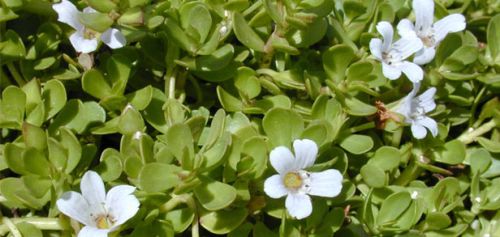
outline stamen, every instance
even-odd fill
[[[303,182],[302,178],[299,173],[294,172],[290,172],[286,174],[284,178],[284,186],[290,189],[298,189],[302,186]]]

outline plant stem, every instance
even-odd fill
[[[350,132],[352,133],[356,133],[364,130],[370,129],[375,127],[375,122],[370,122],[363,124],[350,128]]]
[[[414,158],[412,158],[409,164],[404,170],[398,178],[394,181],[393,185],[404,186],[405,186],[410,182],[417,178],[421,173],[424,169],[418,165]]]
[[[164,213],[169,211],[173,209],[180,204],[189,202],[190,196],[186,194],[178,195],[172,194],[172,198],[168,201],[159,207],[160,213]]]
[[[22,86],[27,83],[26,82],[22,77],[12,62],[6,64],[9,71],[12,76],[16,82],[19,86]]]
[[[9,221],[14,224],[14,225],[18,223],[25,222],[33,225],[37,228],[43,230],[62,230],[67,229],[60,221],[58,218],[52,218],[36,217],[14,218],[8,219],[10,218],[2,217],[1,220],[2,224],[0,226],[0,236],[3,236],[8,232],[12,230],[9,226]]]
[[[476,129],[472,129],[472,127],[470,131],[467,131],[458,137],[457,139],[465,144],[469,144],[475,141],[477,137],[478,137],[490,131],[494,128],[498,126],[497,121],[496,123],[495,119],[491,119],[490,121],[485,123],[478,128]]]

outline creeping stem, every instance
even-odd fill
[[[497,121],[496,123],[495,119],[491,119],[491,120],[485,123],[476,129],[468,131],[467,131],[458,137],[457,139],[465,144],[469,144],[473,142],[480,136],[490,131],[494,128],[498,126]]]
[[[13,218],[1,217],[0,222],[0,236],[5,236],[5,234],[14,230],[18,228],[12,229],[11,223],[15,228],[15,224],[25,222],[30,224],[41,230],[64,230],[69,228],[62,224],[58,218],[31,217],[17,218]],[[12,233],[14,236],[16,234]]]

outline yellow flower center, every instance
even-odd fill
[[[110,216],[108,215],[101,215],[96,218],[97,228],[102,229],[110,229],[114,222]]]
[[[84,33],[84,38],[87,39],[92,39],[96,38],[96,32],[91,29],[90,29],[86,27],[85,26]]]
[[[297,189],[301,187],[303,183],[303,181],[301,177],[298,173],[292,172],[290,172],[286,174],[284,178],[284,186],[290,189]]]

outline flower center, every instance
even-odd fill
[[[382,55],[383,60],[389,65],[392,65],[398,62],[402,61],[402,58],[399,51],[394,49],[392,49],[388,52],[383,52]]]
[[[425,46],[429,48],[430,47],[434,47],[436,43],[436,41],[434,37],[434,33],[432,29],[431,31],[423,32],[417,32],[417,35],[421,40],[424,45]]]
[[[107,229],[111,228],[114,223],[115,222],[113,217],[108,214],[102,214],[102,215],[97,216],[95,220],[97,228],[102,229]]]
[[[417,99],[414,104],[413,106],[414,106],[412,110],[410,115],[412,119],[417,119],[422,118],[425,114],[425,110],[420,104],[421,102]]]
[[[91,29],[90,29],[86,27],[84,29],[84,34],[83,34],[85,39],[92,39],[96,38],[96,32]]]
[[[302,177],[298,173],[294,172],[290,172],[286,174],[284,178],[284,186],[290,189],[297,189],[301,187],[303,183]]]

